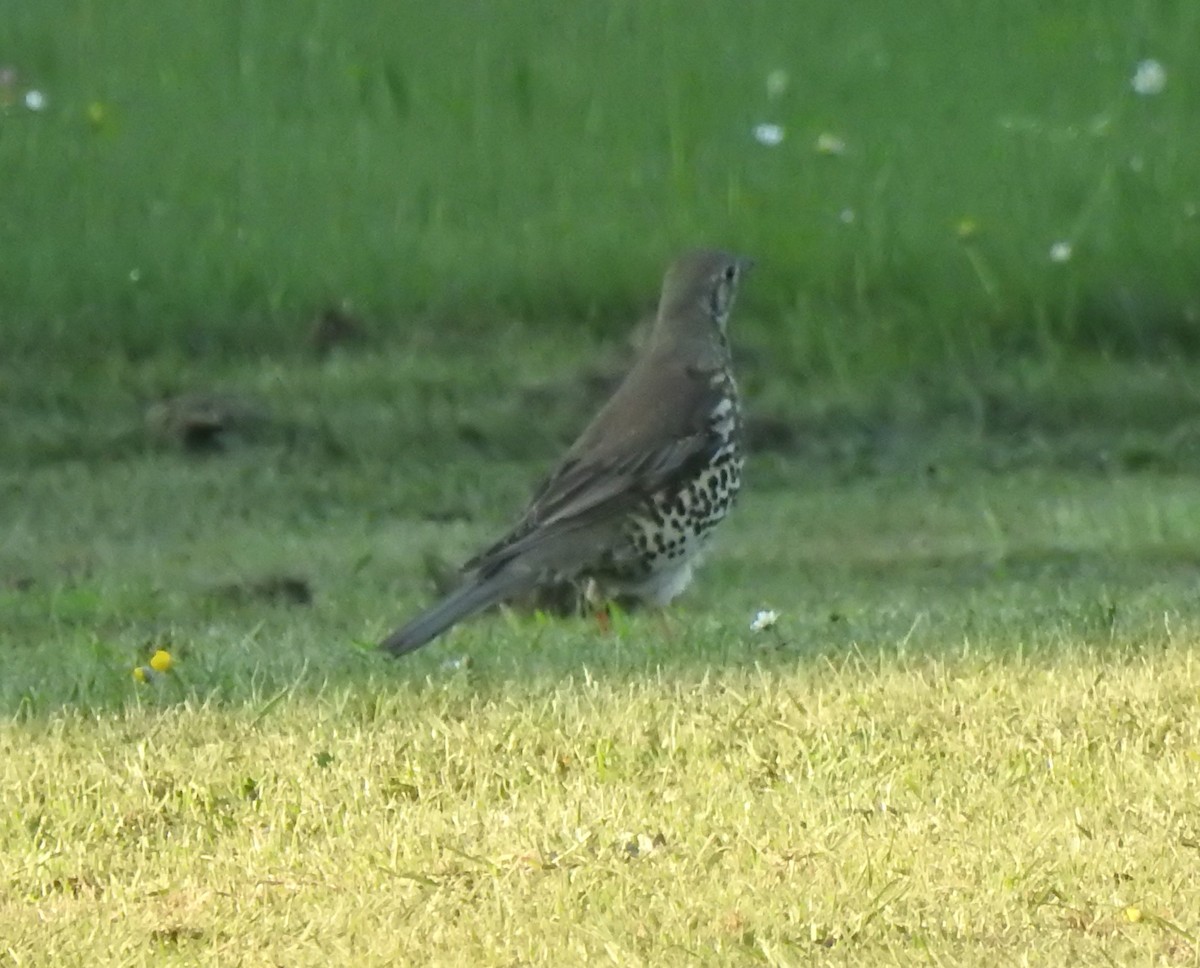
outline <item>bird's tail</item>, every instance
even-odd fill
[[[455,624],[467,617],[521,593],[536,584],[536,575],[522,569],[505,568],[485,578],[475,575],[432,607],[386,637],[380,644],[380,648],[398,657],[424,646]]]

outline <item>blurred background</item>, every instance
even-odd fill
[[[339,3],[334,0],[80,0],[51,4],[0,1],[0,324],[6,356],[33,356],[87,369],[103,353],[217,358],[302,351],[313,320],[328,312],[384,344],[406,345],[420,329],[482,336],[513,325],[554,338],[621,336],[653,303],[662,267],[679,248],[714,243],[754,254],[761,264],[743,306],[745,340],[771,352],[781,375],[849,380],[914,369],[996,367],[1023,356],[1158,357],[1199,349],[1200,72],[1194,68],[1200,9],[1188,0],[1004,0],[712,2]]]

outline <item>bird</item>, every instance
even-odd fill
[[[572,582],[587,588],[590,601],[636,601],[664,607],[686,588],[715,527],[728,515],[741,487],[744,458],[740,395],[734,378],[727,325],[740,281],[754,261],[722,250],[698,249],[679,255],[666,270],[654,323],[629,373],[536,490],[515,527],[461,567],[462,581],[442,599],[385,638],[379,648],[397,657],[421,648],[467,617],[549,583]]]

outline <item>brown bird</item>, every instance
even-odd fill
[[[667,271],[652,332],[629,374],[535,493],[522,518],[508,534],[463,566],[463,583],[439,602],[387,637],[380,647],[398,656],[420,648],[466,617],[548,582],[584,582],[605,598],[631,598],[665,606],[689,584],[694,567],[715,526],[729,513],[740,487],[743,464],[741,406],[731,367],[727,322],[741,275],[753,263],[722,251],[700,250],[683,254]]]

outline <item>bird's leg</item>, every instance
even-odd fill
[[[582,592],[582,602],[584,610],[592,613],[600,630],[601,634],[608,635],[612,633],[612,620],[611,601],[594,578],[589,577],[585,582]]]
[[[602,634],[606,635],[611,634],[612,630],[611,611],[609,606],[606,604],[597,609],[594,614],[597,624]]]
[[[664,641],[674,641],[676,637],[676,624],[672,620],[669,612],[666,607],[659,607],[654,609],[656,622],[659,627],[662,637]]]

